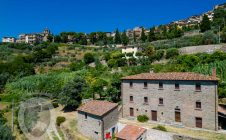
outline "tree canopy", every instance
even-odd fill
[[[203,18],[200,24],[200,31],[203,32],[207,31],[211,29],[211,23],[207,15],[205,13],[203,17]]]
[[[87,85],[86,86],[86,81],[82,78],[80,76],[76,76],[73,80],[68,82],[64,87],[61,93],[60,93],[58,98],[60,103],[63,105],[65,105],[67,107],[76,108],[81,104],[82,96],[83,92],[84,92]]]

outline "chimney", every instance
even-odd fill
[[[152,67],[149,72],[150,73],[154,73],[154,69]]]
[[[217,76],[216,72],[216,68],[213,68],[212,71],[212,76],[215,77]]]

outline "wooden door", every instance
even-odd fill
[[[134,109],[132,108],[130,108],[130,116],[134,116]]]
[[[196,118],[196,127],[198,128],[202,128],[202,118]]]
[[[151,111],[152,121],[157,121],[157,111]]]
[[[181,122],[181,116],[180,112],[175,112],[175,121],[177,122]]]

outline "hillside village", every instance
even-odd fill
[[[7,140],[41,139],[46,140],[52,139],[57,140],[140,140],[226,140],[226,134],[226,27],[224,21],[226,17],[226,4],[216,5],[212,10],[197,16],[192,16],[185,20],[174,21],[166,25],[161,25],[148,28],[138,27],[122,31],[118,29],[112,32],[94,32],[90,33],[64,32],[54,35],[47,27],[39,33],[23,33],[17,37],[3,37],[0,46],[0,139]]]

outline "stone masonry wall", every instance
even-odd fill
[[[130,80],[123,80],[122,85],[123,110],[123,117],[127,117],[130,116],[129,108],[134,108],[134,115],[136,116],[145,114],[151,119],[151,110],[157,111],[157,121],[164,123],[182,125],[189,127],[196,127],[195,118],[200,116],[202,119],[202,126],[204,129],[215,130],[218,124],[218,119],[217,115],[216,106],[218,104],[216,94],[217,96],[217,86],[215,82],[207,81],[161,81],[163,84],[163,88],[161,91],[159,88],[159,81],[155,81],[133,80],[133,88],[130,87]],[[181,123],[175,123],[175,109],[177,106],[180,110],[181,114]],[[200,82],[201,86],[201,92],[195,92],[195,84]],[[201,101],[202,108],[199,110],[196,109],[196,101]],[[179,83],[181,89],[178,91],[175,90],[175,83]],[[159,98],[163,98],[164,105],[159,105]],[[148,97],[148,105],[144,104],[144,97]],[[144,82],[148,82],[148,87],[144,89]],[[130,102],[130,96],[133,96],[133,102]]]
[[[86,120],[85,117],[85,113],[83,112],[78,112],[78,120],[77,127],[79,132],[86,136],[91,138],[95,140],[102,140],[102,123],[100,119],[101,118],[95,117],[97,116],[89,115],[88,113],[87,118]]]
[[[119,113],[118,108],[115,108],[115,109],[110,112],[110,113],[103,117],[105,118],[103,118],[104,124],[104,129],[105,133],[104,134],[106,134],[106,132],[113,131],[108,129],[113,129],[111,128],[115,127],[115,131],[117,131],[117,126],[116,128],[119,116],[120,111]]]

